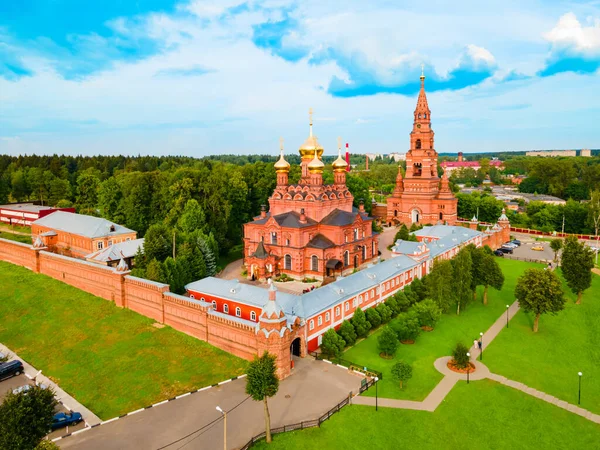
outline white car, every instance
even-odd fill
[[[506,243],[502,245],[502,247],[514,249],[518,247],[518,245],[508,242],[510,243]]]
[[[26,393],[34,387],[33,385],[27,384],[14,389],[13,389],[12,393],[16,395],[20,393]],[[49,387],[48,386],[42,383],[37,383],[37,387],[38,386],[42,389],[46,389]]]

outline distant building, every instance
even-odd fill
[[[388,156],[389,158],[394,160],[395,162],[404,161],[406,160],[406,153],[390,153]]]
[[[466,168],[470,168],[476,170],[480,170],[481,166],[479,161],[464,161],[460,152],[458,161],[444,161],[440,163],[441,167],[450,174],[455,171]],[[489,161],[490,167],[493,167],[499,170],[503,170],[504,166],[502,161],[495,159]]]
[[[27,203],[17,203],[4,205],[0,205],[0,221],[11,225],[30,226],[35,221],[57,211],[62,211],[74,213],[76,209],[72,208],[56,208],[48,206],[44,206],[31,202]]]
[[[554,157],[576,157],[576,150],[542,150],[540,151],[530,151],[526,152],[526,156]]]
[[[55,251],[76,257],[83,258],[98,250],[102,250],[118,243],[137,239],[137,232],[102,218],[68,212],[58,211],[37,220],[32,225],[32,239],[40,237],[44,245]]]
[[[585,157],[591,157],[591,150],[589,149],[582,149],[580,152],[580,156]]]
[[[133,259],[140,249],[143,252],[144,238],[140,238],[141,239],[126,240],[106,247],[100,250],[98,250],[85,256],[87,261],[109,266],[113,267],[118,265],[122,258],[131,269]]]
[[[365,155],[369,160],[373,161],[377,158],[383,158],[383,155],[379,153],[366,153]]]

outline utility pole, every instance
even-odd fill
[[[176,257],[176,232],[174,228],[173,233],[173,241],[172,246],[173,258],[175,261]]]
[[[564,234],[565,218],[564,214],[563,216],[562,229],[562,234]]]

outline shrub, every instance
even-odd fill
[[[418,278],[414,278],[410,285],[410,288],[417,302],[424,300],[427,295],[427,288],[422,280]]]
[[[392,315],[392,311],[391,310],[386,304],[382,303],[376,307],[377,312],[378,312],[381,319],[381,323],[383,324],[388,323],[391,319]]]
[[[335,329],[328,329],[323,335],[321,346],[321,351],[326,355],[330,357],[339,357],[345,347],[346,343],[342,337],[336,333]]]
[[[367,320],[364,312],[359,308],[357,308],[351,320],[351,322],[358,337],[366,337],[370,328],[371,328],[371,324]]]
[[[409,380],[412,376],[412,367],[407,363],[400,361],[392,366],[391,371],[392,375],[395,379],[399,381],[401,390],[403,386],[403,382]]]
[[[357,336],[355,329],[351,322],[346,319],[341,325],[337,333],[343,338],[347,346],[352,346],[356,342]]]
[[[395,332],[389,326],[385,326],[382,331],[378,337],[378,346],[379,350],[387,356],[394,355],[397,349],[399,344],[397,336]]]
[[[432,299],[428,299],[416,304],[413,309],[417,315],[419,322],[420,326],[423,326],[433,328],[441,316],[441,310],[437,304]]]
[[[390,296],[385,302],[385,304],[388,308],[390,311],[392,317],[394,317],[400,312],[398,304],[395,298],[395,296]]]
[[[400,314],[400,313],[408,311],[411,305],[410,299],[407,297],[404,291],[398,291],[400,292],[396,293],[394,297],[398,306],[397,313]]]
[[[418,318],[415,312],[411,310],[411,311],[404,313],[400,314],[391,324],[392,329],[396,332],[397,336],[400,341],[415,341],[421,331]]]
[[[381,318],[379,314],[376,309],[373,307],[366,310],[365,313],[367,321],[371,324],[371,328],[376,328],[382,323]]]
[[[456,367],[461,368],[466,368],[469,362],[469,358],[466,354],[469,350],[465,345],[460,342],[456,344],[455,348],[452,353],[453,360],[454,360]]]
[[[411,306],[415,304],[419,301],[419,298],[417,294],[413,291],[412,284],[407,286],[406,286],[403,291],[405,295],[409,302],[410,307]]]

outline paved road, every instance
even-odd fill
[[[107,449],[158,449],[198,429],[221,416],[215,409],[217,405],[228,411],[241,403],[239,407],[228,413],[228,448],[238,448],[245,444],[251,437],[264,431],[263,404],[250,399],[244,402],[247,397],[245,393],[245,380],[244,378],[161,405],[69,437],[56,442],[61,448],[94,450]],[[361,377],[348,371],[324,362],[306,358],[297,361],[295,373],[281,383],[278,394],[269,402],[273,427],[317,418],[347,396],[350,391],[356,392],[360,385]],[[166,449],[175,450],[186,444],[184,449],[214,449],[223,447],[223,420],[218,420],[215,424]]]
[[[386,248],[393,243],[395,235],[399,229],[396,227],[384,227],[384,228],[379,237],[379,250],[381,253],[381,258],[386,260],[391,258],[391,251]]]

